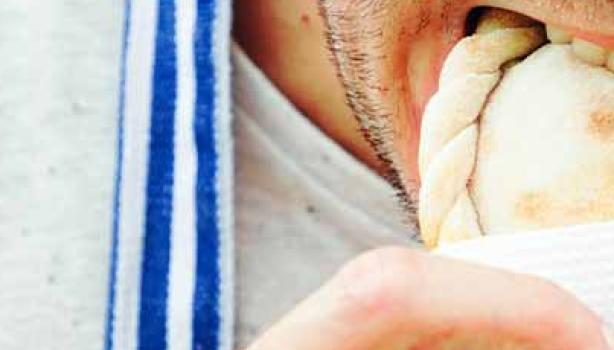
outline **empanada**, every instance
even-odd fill
[[[449,55],[441,74],[439,90],[431,100],[423,117],[419,161],[422,185],[419,200],[419,216],[421,232],[426,245],[432,248],[442,243],[489,235],[587,223],[614,219],[614,73],[604,67],[591,66],[578,59],[572,52],[571,45],[547,43],[543,28],[523,17],[503,17],[496,10],[480,24],[476,33],[460,42]],[[530,54],[524,61],[516,60]]]

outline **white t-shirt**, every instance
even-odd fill
[[[104,336],[104,326],[107,303],[116,141],[123,2],[119,0],[91,1],[47,0],[43,1],[1,0],[0,8],[0,146],[0,349],[101,349]]]
[[[236,152],[236,176],[237,322],[237,347],[245,346],[268,326],[330,277],[346,261],[366,250],[380,246],[393,245],[417,246],[414,227],[406,223],[391,186],[335,143],[296,110],[262,73],[236,46],[233,50],[234,72],[234,105]]]

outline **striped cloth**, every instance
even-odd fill
[[[139,1],[126,0],[120,107],[120,118],[112,251],[105,349],[129,349],[226,350],[232,348],[232,190],[232,150],[230,124],[230,71],[229,54],[231,1],[225,0],[173,0]]]

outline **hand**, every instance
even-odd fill
[[[429,255],[402,248],[386,248],[367,253],[351,262],[319,290],[303,302],[253,344],[248,350],[405,350],[410,349],[433,350],[438,349],[479,350],[483,349],[604,350],[609,349],[601,321],[571,296],[555,286],[537,278],[505,272]]]

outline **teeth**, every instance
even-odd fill
[[[609,54],[608,50],[590,42],[581,39],[575,38],[572,43],[572,48],[574,53],[582,60],[587,63],[598,66],[604,66],[608,62],[608,58]]]
[[[547,25],[546,28],[547,36],[550,41],[555,44],[566,44],[571,42],[573,38],[571,34],[568,33],[564,30],[560,28],[553,25]]]
[[[552,44],[571,44],[572,49],[576,56],[586,63],[597,66],[605,66],[614,73],[614,51],[610,51],[596,44],[579,38],[574,38],[572,34],[561,28],[555,25],[547,24],[546,27],[546,31],[547,37]]]

